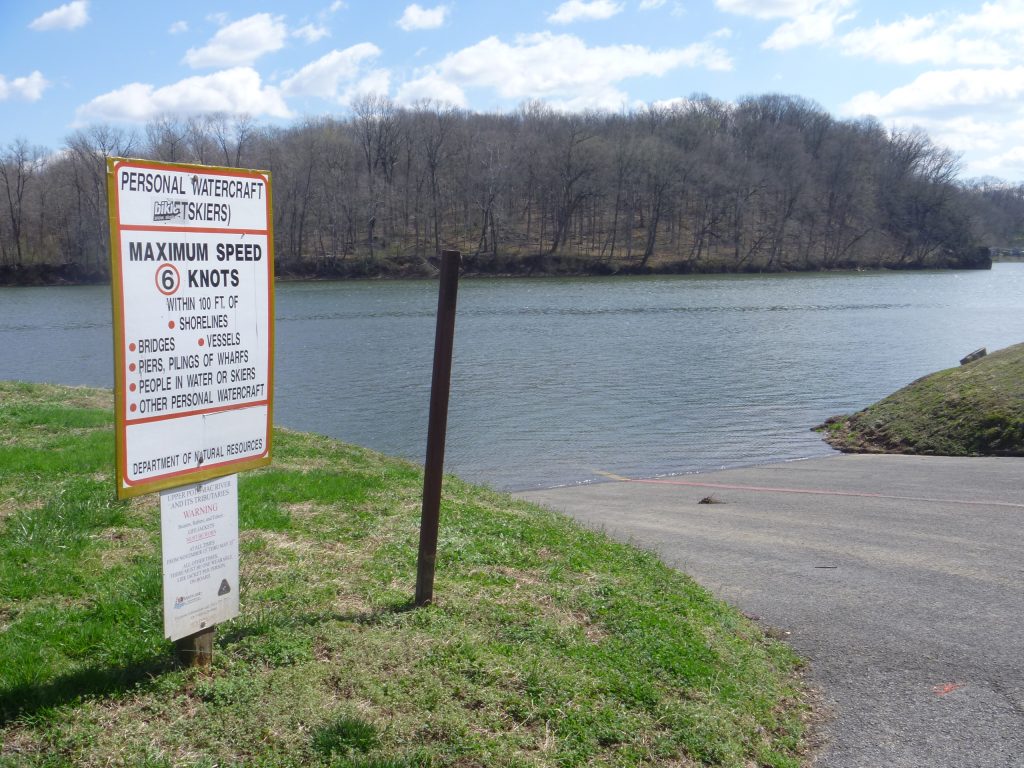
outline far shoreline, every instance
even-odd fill
[[[467,279],[505,278],[562,278],[708,275],[706,276],[918,272],[945,272],[991,270],[993,263],[1021,263],[1019,259],[984,259],[971,265],[960,262],[951,264],[897,265],[880,262],[868,265],[843,263],[828,268],[820,265],[785,266],[769,269],[752,265],[733,270],[719,264],[694,264],[690,262],[658,262],[645,264],[620,264],[569,257],[532,257],[502,264],[506,269],[484,268],[473,255],[464,257],[460,277]],[[430,259],[413,265],[397,265],[384,261],[370,263],[354,261],[319,264],[306,262],[297,265],[277,263],[275,282],[324,282],[433,279],[440,273]],[[40,287],[110,285],[109,271],[100,268],[88,269],[76,264],[67,264],[15,265],[0,266],[0,287]]]

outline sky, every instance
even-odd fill
[[[56,151],[71,132],[99,122],[137,128],[158,115],[190,116],[210,112],[247,113],[268,124],[287,126],[307,116],[348,115],[352,99],[366,93],[383,94],[404,105],[431,98],[476,111],[512,111],[528,100],[541,100],[560,110],[630,110],[704,94],[727,101],[764,93],[784,93],[812,100],[842,120],[874,115],[888,129],[924,128],[936,142],[961,154],[961,179],[991,176],[1015,182],[1024,177],[1024,0],[973,2],[853,0],[552,0],[482,1],[298,0],[257,2],[237,0],[70,0],[0,0],[0,149],[19,139]]]

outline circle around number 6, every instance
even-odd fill
[[[170,296],[174,294],[180,286],[181,280],[179,271],[173,264],[165,263],[157,267],[156,274],[156,286],[161,294]]]

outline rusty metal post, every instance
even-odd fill
[[[441,267],[427,441],[415,599],[416,607],[432,603],[439,525],[444,456],[450,387],[460,256],[458,251],[444,250],[441,254]]]
[[[215,631],[215,625],[175,641],[175,655],[178,665],[186,667],[207,667],[212,664],[213,654],[213,642]]]

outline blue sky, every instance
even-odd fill
[[[726,100],[767,92],[801,95],[845,119],[872,113],[888,127],[923,126],[936,141],[962,153],[962,177],[990,175],[1014,181],[1024,180],[1024,0],[981,2],[831,0],[521,0],[517,2],[308,0],[286,2],[94,0],[0,0],[0,148],[19,137],[55,150],[75,128],[98,122],[138,127],[162,112],[184,116],[208,111],[247,112],[263,122],[286,125],[307,115],[348,114],[348,103],[361,93],[384,93],[402,104],[429,98],[476,110],[510,110],[528,99],[542,99],[558,109],[628,109],[703,93]]]

